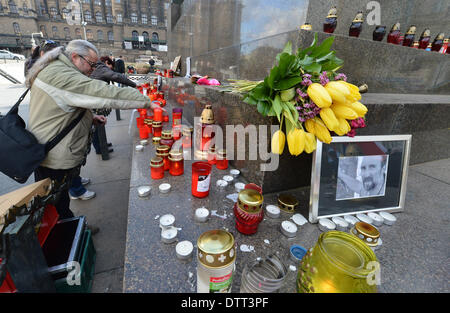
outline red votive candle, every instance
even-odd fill
[[[162,122],[159,122],[154,120],[152,124],[152,129],[154,138],[155,137],[161,137],[162,131]]]
[[[168,114],[164,112],[163,115],[163,122],[169,122],[169,115]]]
[[[169,155],[169,160],[170,166],[169,173],[173,176],[178,176],[183,174],[184,172],[184,164],[183,153],[180,151],[171,151]]]
[[[190,148],[192,145],[192,139],[193,127],[184,127],[183,130],[182,144],[183,148]]]
[[[198,198],[203,198],[209,195],[210,184],[211,178],[211,169],[212,169],[211,165],[206,162],[193,162],[192,165],[192,182],[191,189],[192,195]]]
[[[170,148],[169,146],[160,144],[161,145],[157,146],[156,152],[156,156],[161,158],[163,159],[164,167],[164,171],[168,171],[170,168],[170,163],[168,158],[169,156],[169,152]]]
[[[172,133],[174,141],[179,140],[181,137],[181,125],[174,125],[172,129]]]
[[[151,178],[156,180],[158,179],[162,179],[164,176],[164,166],[163,159],[159,157],[154,157],[156,158],[151,159]]]
[[[226,170],[228,167],[228,162],[225,149],[221,149],[217,152],[216,161],[216,168],[220,170]]]
[[[139,135],[141,139],[145,139],[149,138],[149,135],[147,126],[145,124],[143,125],[139,128]]]
[[[154,115],[153,113],[153,120],[155,121],[162,122],[163,120],[163,110],[160,108],[155,108],[153,111]]]
[[[161,132],[161,139],[160,144],[162,145],[166,145],[170,147],[168,148],[171,148],[174,142],[173,138],[172,137],[172,131],[170,130],[165,130]]]
[[[208,151],[208,163],[212,165],[215,165],[216,163],[216,156],[215,147],[210,147]]]
[[[177,125],[181,125],[182,121],[182,109],[180,108],[173,108],[172,113],[172,125],[173,127]]]
[[[260,193],[255,190],[245,189],[240,192],[238,196],[238,201],[234,205],[233,210],[236,220],[236,229],[240,232],[246,235],[250,235],[256,233],[258,226],[263,219],[264,215],[264,212],[262,208],[263,201],[263,197]]]
[[[144,120],[146,119],[142,117],[138,117],[136,118],[137,126],[138,128],[142,127],[144,124]]]

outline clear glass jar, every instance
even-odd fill
[[[311,293],[370,293],[377,292],[376,284],[372,283],[369,278],[374,277],[376,268],[371,266],[371,262],[378,262],[373,250],[360,239],[350,234],[339,231],[329,231],[321,234],[315,246],[309,250],[300,263],[297,279],[297,291]]]

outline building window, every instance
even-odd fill
[[[62,16],[63,19],[67,19],[69,16],[70,10],[66,9],[68,8],[64,8],[61,10]]]
[[[116,15],[117,21],[118,23],[122,23],[122,15],[123,14],[119,13]]]
[[[103,32],[102,30],[98,30],[97,33],[97,39],[100,41],[104,40],[103,36]]]
[[[112,31],[108,31],[107,35],[108,37],[108,41],[114,41],[114,40],[113,32]]]
[[[65,37],[66,39],[70,39],[70,29],[67,27],[65,27],[64,30]]]
[[[157,16],[153,15],[151,17],[151,21],[152,25],[156,26],[158,22]]]
[[[76,28],[75,31],[75,37],[76,39],[80,39],[82,38],[81,36],[81,32],[80,28]]]
[[[100,5],[102,4],[100,0],[94,0],[94,4],[98,6],[102,6]]]
[[[112,24],[113,22],[113,18],[111,13],[107,13],[106,16],[106,22]]]
[[[17,14],[18,14],[18,10],[16,5],[14,1],[9,1],[8,6],[9,4],[10,13]]]
[[[115,0],[115,4],[116,3],[120,4],[121,2],[121,0]]]
[[[142,24],[147,24],[148,20],[147,22],[147,15],[146,14],[142,14],[141,16],[142,22]]]
[[[93,40],[94,36],[93,38],[93,34],[92,30],[88,29],[86,32],[87,40]]]
[[[103,18],[101,12],[97,12],[95,13],[96,21],[99,23],[103,22]]]
[[[28,8],[26,3],[23,4],[23,9],[24,15],[28,15]]]
[[[40,32],[42,32],[43,36],[43,37],[47,37],[47,35],[45,25],[41,25],[40,28]]]
[[[107,7],[111,7],[112,5],[111,0],[105,0],[105,4]]]
[[[52,29],[53,38],[59,38],[58,34],[58,30],[56,26],[53,26]]]
[[[142,33],[142,35],[144,38],[144,42],[150,41],[149,40],[149,33],[145,31]]]
[[[133,23],[137,23],[137,18],[138,20],[137,15],[136,13],[132,13],[131,16],[131,22]]]
[[[139,36],[139,33],[135,30],[133,31],[132,32],[132,40],[137,41]]]
[[[160,42],[159,41],[159,38],[158,33],[154,32],[153,34],[152,32],[152,41],[156,43]]]
[[[50,13],[51,17],[55,19],[58,13],[57,9],[55,7],[51,7],[50,9]]]
[[[13,23],[13,28],[16,35],[20,35],[20,27],[18,23],[16,22]]]
[[[84,13],[84,18],[86,22],[92,22],[92,18],[91,13],[89,10],[86,10]]]
[[[89,0],[82,0],[83,3],[89,4],[92,2]]]

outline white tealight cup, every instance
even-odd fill
[[[227,182],[228,183],[232,182],[234,179],[233,177],[229,175],[225,175],[223,178],[223,180]]]
[[[335,223],[330,220],[331,219],[325,218],[320,218],[318,224],[319,224],[319,228],[320,230],[326,232],[324,231],[335,230],[336,228],[336,227]]]
[[[149,186],[140,186],[138,189],[138,195],[141,197],[145,197],[149,195],[151,190],[151,187]]]
[[[378,214],[374,212],[371,212],[367,214],[369,218],[371,218],[373,221],[373,225],[375,226],[379,226],[383,225],[384,219]]]
[[[201,208],[196,209],[195,214],[195,220],[198,222],[206,222],[208,219],[210,214],[209,210],[203,207]]]
[[[162,183],[164,184],[159,185],[159,191],[162,193],[168,193],[170,191],[171,187],[171,185],[167,183]]]
[[[240,182],[236,182],[238,183],[235,183],[235,189],[237,193],[238,191],[238,193],[244,189],[245,188],[245,184]]]
[[[351,215],[345,215],[344,218],[344,220],[348,222],[351,225],[353,225],[359,221],[355,216]]]
[[[228,186],[228,182],[224,180],[218,180],[216,183],[216,185],[220,188],[218,189],[223,189]]]
[[[144,147],[143,145],[136,145],[135,150],[139,152],[143,151]]]
[[[267,205],[266,208],[266,215],[271,218],[279,218],[280,216],[280,210],[278,206],[272,205]]]
[[[355,216],[361,221],[369,224],[373,224],[373,219],[369,217],[369,216],[365,214],[360,213]]]
[[[294,222],[294,223],[300,226],[302,226],[307,223],[307,221],[304,217],[304,216],[298,213],[294,214],[291,218]]]
[[[173,226],[175,221],[175,217],[171,214],[167,214],[162,216],[161,216],[159,220],[161,228],[168,228]]]
[[[283,221],[281,224],[281,230],[284,235],[288,237],[295,237],[298,229],[294,222],[288,221]]]
[[[170,227],[168,228],[162,229],[161,234],[161,238],[162,242],[167,243],[171,243],[176,241],[178,229],[174,227]]]
[[[148,143],[149,143],[147,139],[143,139],[145,140],[141,140],[140,143],[142,146],[148,145]]]
[[[231,169],[230,171],[230,175],[235,178],[236,178],[240,175],[240,171],[236,169]]]
[[[332,217],[332,222],[336,224],[336,229],[339,231],[346,231],[350,224],[341,217],[335,216],[336,217]]]
[[[396,221],[397,220],[395,216],[390,213],[386,212],[379,212],[380,216],[383,218],[384,222],[384,224],[389,225],[393,225]]]
[[[189,241],[180,241],[176,246],[176,253],[178,258],[184,260],[189,258],[190,257],[191,257],[193,250],[193,244]]]

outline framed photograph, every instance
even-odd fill
[[[404,205],[410,153],[411,135],[390,135],[386,136],[356,136],[352,138],[347,136],[333,137],[332,142],[326,145],[317,140],[317,148],[313,155],[313,160],[311,178],[311,185],[309,221],[314,224],[321,218],[327,218],[352,214],[380,211],[398,212],[404,210]]]

